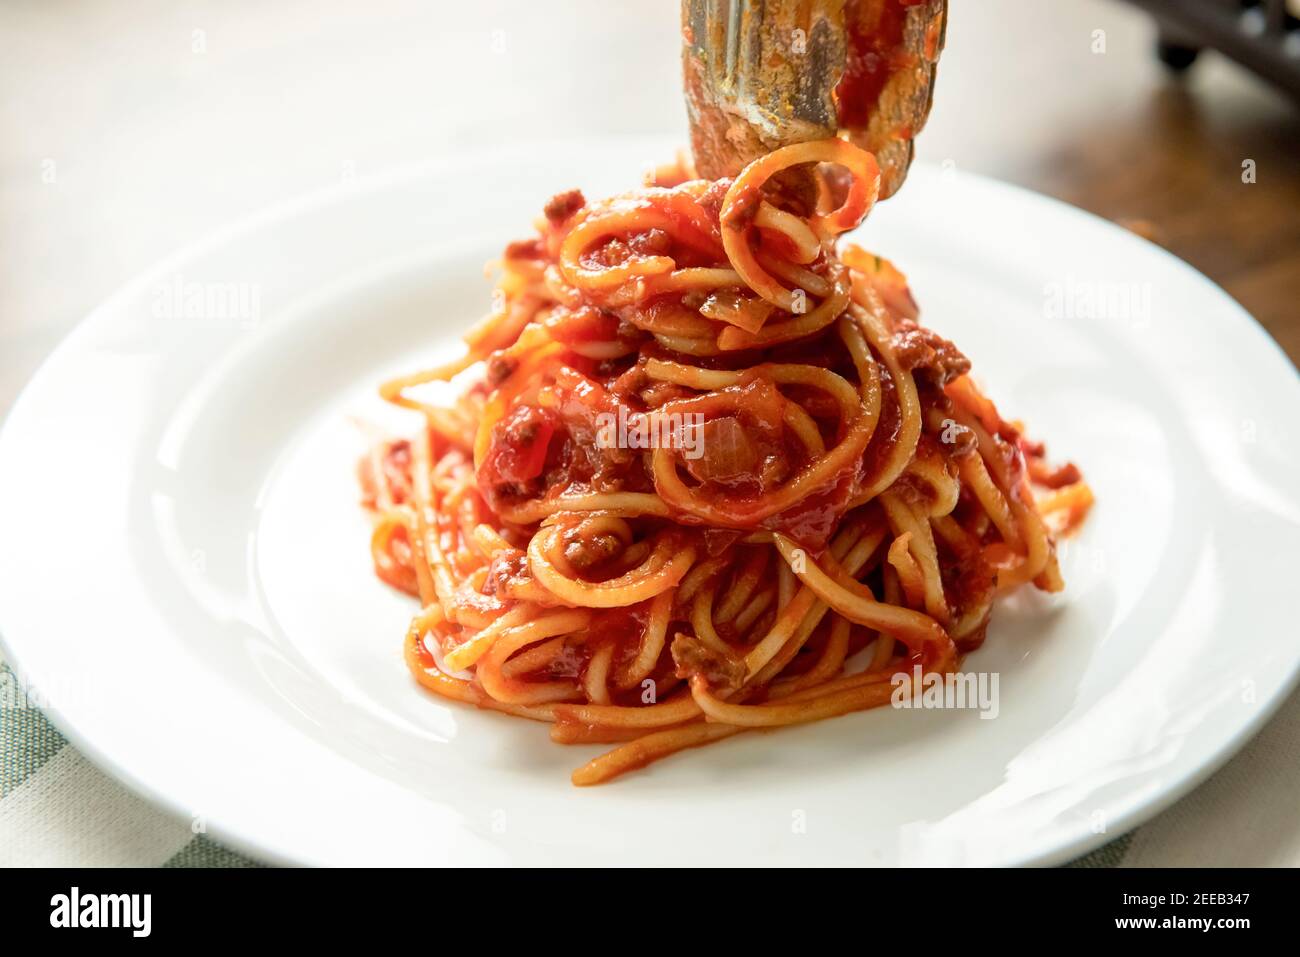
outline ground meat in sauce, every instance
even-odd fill
[[[505,249],[504,255],[506,259],[538,259],[543,257],[543,252],[540,241],[536,239],[529,239],[510,242]]]
[[[485,595],[504,594],[509,585],[529,580],[531,576],[526,553],[509,553],[499,554],[492,560],[482,590]]]
[[[932,331],[909,320],[903,320],[891,339],[894,352],[905,369],[918,372],[937,385],[941,386],[970,371],[971,363],[953,343]]]
[[[712,182],[695,202],[713,218],[718,217],[726,194],[733,183],[733,179],[727,178]]]
[[[596,267],[611,268],[625,263],[632,255],[631,250],[627,243],[620,239],[611,239],[595,249],[582,254],[581,261],[589,267]]]
[[[764,196],[756,189],[744,188],[734,200],[722,225],[734,229],[744,229],[748,227],[757,215]]]
[[[496,355],[488,359],[486,373],[487,383],[494,388],[500,386],[515,370],[518,366],[517,360]]]
[[[720,650],[713,649],[697,639],[680,633],[672,643],[671,654],[676,665],[678,677],[685,679],[697,674],[704,677],[712,689],[734,691],[742,685],[746,674],[746,666],[744,660]]]
[[[610,393],[625,399],[638,393],[651,384],[651,380],[645,370],[643,362],[638,361],[611,382],[609,388]]]
[[[632,252],[640,256],[667,255],[673,250],[673,238],[666,232],[657,228],[653,228],[646,231],[634,234],[627,242]]]
[[[548,201],[544,208],[544,214],[550,222],[557,225],[561,224],[586,205],[585,198],[580,190],[574,189],[557,194]]]
[[[541,433],[544,422],[540,412],[528,406],[519,406],[513,416],[505,422],[504,440],[515,447],[524,447],[531,446],[538,438]]]
[[[400,439],[379,443],[379,468],[377,474],[372,454],[367,454],[358,461],[357,472],[362,490],[362,505],[367,508],[377,508],[381,486],[387,489],[394,504],[401,505],[411,498],[411,477],[412,453],[410,440]]]
[[[588,537],[575,537],[564,544],[564,556],[575,569],[584,570],[592,568],[618,555],[623,547],[622,539],[611,533],[603,533]]]

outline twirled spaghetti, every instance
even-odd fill
[[[887,703],[897,672],[949,672],[982,641],[996,594],[1029,582],[1049,592],[1062,588],[1051,532],[1079,523],[1092,499],[1073,465],[1055,470],[971,382],[968,362],[952,344],[921,326],[905,279],[888,261],[835,239],[860,223],[875,201],[880,175],[872,155],[838,139],[782,148],[748,166],[734,181],[694,180],[684,161],[658,171],[642,190],[589,204],[576,190],[550,200],[536,238],[508,246],[493,312],[469,333],[462,361],[385,383],[381,395],[424,416],[415,438],[380,442],[361,463],[366,502],[376,518],[371,548],[378,576],[421,601],[405,639],[406,662],[420,685],[455,700],[549,723],[554,741],[617,745],[573,773],[574,784],[597,784],[674,752],[754,729],[809,722]],[[454,406],[417,399],[420,384],[454,378],[464,386]]]

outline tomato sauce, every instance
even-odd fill
[[[918,0],[851,0],[846,13],[848,46],[845,71],[836,89],[837,110],[840,128],[865,129],[876,109],[885,88],[896,73],[918,66],[917,58],[904,50],[903,41],[909,8],[925,1]],[[936,23],[927,32],[927,47],[937,51],[938,35]],[[911,130],[899,130],[900,139],[910,135]],[[873,19],[869,10],[874,7],[878,12]]]

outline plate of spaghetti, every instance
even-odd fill
[[[293,863],[1010,864],[1061,862],[1117,836],[1195,786],[1259,728],[1295,683],[1298,657],[1284,608],[1288,571],[1300,555],[1296,373],[1250,318],[1214,285],[1152,245],[1076,210],[989,180],[918,165],[901,194],[877,206],[880,173],[872,154],[839,139],[780,148],[725,180],[700,179],[673,145],[650,140],[556,143],[417,168],[291,203],[161,264],[89,317],[32,382],[0,435],[0,629],[7,658],[79,747],[136,788],[257,856]]]

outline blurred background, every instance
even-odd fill
[[[474,3],[386,0],[0,0],[0,412],[7,408],[40,361],[77,320],[133,275],[181,245],[283,198],[449,152],[513,139],[662,132],[686,141],[680,82],[676,0],[478,0]],[[1186,73],[1174,73],[1156,57],[1156,24],[1144,8],[1214,8],[1238,39],[1266,32],[1288,0],[1141,0],[954,0],[931,123],[919,140],[918,158],[992,175],[1050,194],[1142,231],[1220,283],[1263,323],[1294,360],[1300,350],[1300,111],[1285,92],[1217,52],[1204,52]],[[1273,43],[1271,66],[1300,64],[1300,41]],[[1187,51],[1172,43],[1165,58],[1186,60]],[[1255,183],[1243,183],[1243,163],[1253,161]]]

